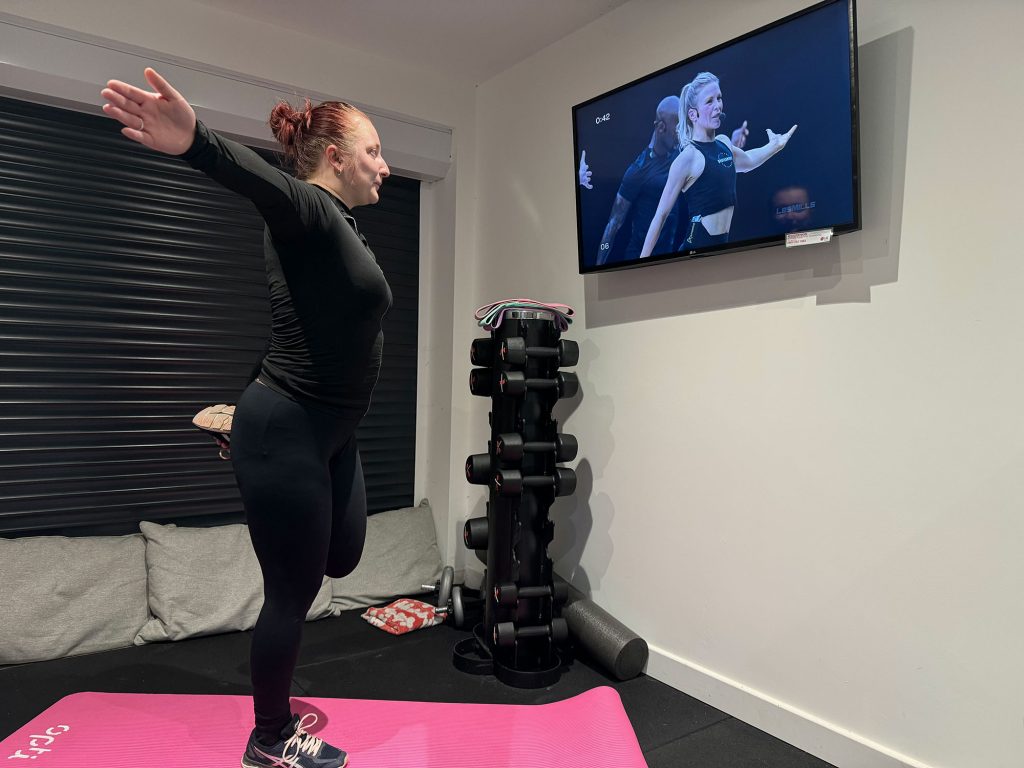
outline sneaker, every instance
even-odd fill
[[[305,732],[304,728],[310,728],[318,721],[315,713],[308,713],[300,720],[298,715],[294,715],[291,721],[281,733],[281,739],[273,745],[268,746],[257,740],[255,730],[250,736],[248,744],[241,761],[242,768],[343,768],[347,763],[346,753]]]

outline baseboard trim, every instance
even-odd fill
[[[839,768],[934,768],[762,693],[654,646],[650,646],[650,653],[646,671],[647,675],[735,717]]]

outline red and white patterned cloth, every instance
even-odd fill
[[[437,607],[415,599],[399,599],[386,606],[369,608],[362,616],[366,621],[387,632],[398,635],[439,624],[444,620],[444,616],[438,613]]]

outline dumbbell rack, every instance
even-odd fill
[[[554,314],[543,310],[521,309],[508,311],[503,322],[486,338],[474,340],[471,351],[470,387],[473,394],[491,397],[489,452],[468,457],[466,467],[468,481],[489,486],[486,517],[471,519],[465,523],[464,540],[468,548],[486,551],[483,622],[474,628],[474,636],[455,645],[452,659],[457,669],[476,674],[491,674],[506,684],[524,688],[546,687],[559,679],[563,663],[558,647],[568,641],[568,629],[560,609],[566,598],[567,584],[556,582],[547,549],[555,529],[547,514],[556,496],[572,494],[576,486],[575,472],[555,465],[576,457],[576,440],[570,435],[560,435],[550,412],[559,397],[570,397],[579,389],[575,374],[558,372],[560,367],[576,365],[579,347],[574,342],[561,340]]]

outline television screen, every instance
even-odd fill
[[[826,237],[860,228],[857,113],[855,0],[828,0],[573,107],[579,264],[581,273],[618,269],[783,243],[788,233],[823,232]]]

